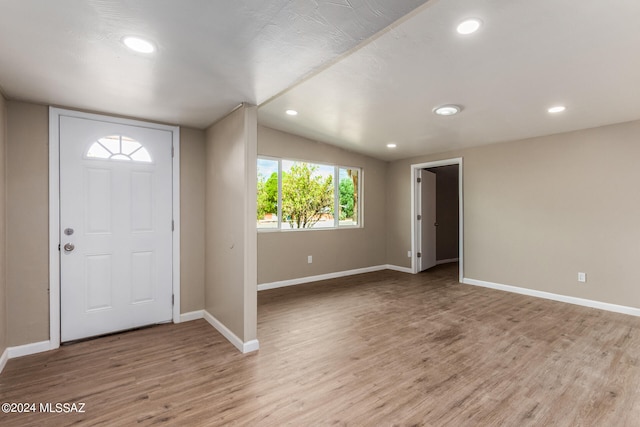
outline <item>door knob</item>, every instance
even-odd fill
[[[68,243],[64,245],[64,250],[68,252],[74,251],[75,247],[72,243]]]

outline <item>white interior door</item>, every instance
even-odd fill
[[[419,189],[418,192],[420,201],[419,205],[420,209],[420,219],[418,222],[420,228],[419,232],[420,240],[420,256],[418,259],[419,267],[419,271],[423,271],[436,265],[436,174],[426,170],[418,170],[420,181],[418,185]]]
[[[68,341],[172,320],[172,134],[168,131],[82,118],[61,116],[60,122],[60,242],[61,341]]]

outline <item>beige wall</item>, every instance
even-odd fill
[[[409,267],[406,251],[410,249],[410,164],[462,156],[464,160],[463,173],[465,245],[464,249],[465,277],[627,306],[640,307],[640,287],[636,286],[635,266],[640,258],[640,200],[637,189],[640,173],[637,163],[640,156],[640,121],[586,130],[398,161],[390,165],[387,191],[389,196],[388,262]],[[587,284],[577,283],[578,271],[587,272]]]
[[[181,205],[180,209],[181,223],[181,314],[204,309],[204,301],[205,241],[204,237],[205,223],[204,208],[205,188],[205,131],[187,128],[180,128],[180,185]]]
[[[255,171],[256,131],[255,108],[241,108],[205,132],[183,128],[182,143],[182,313],[205,308],[245,341],[255,338],[256,320],[255,305],[256,263],[262,283],[383,264],[410,266],[406,253],[410,248],[410,164],[464,156],[465,246],[465,277],[640,308],[640,289],[635,284],[634,265],[640,257],[640,229],[635,222],[640,215],[640,198],[636,197],[640,171],[635,162],[640,156],[640,121],[393,162],[390,164],[267,128],[259,128],[258,149],[260,154],[363,167],[364,175],[365,225],[364,229],[255,234]],[[0,165],[6,178],[5,189],[6,240],[5,297],[0,274],[0,349],[49,339],[48,283],[48,107],[6,100],[6,139],[2,141],[2,104],[0,99]],[[587,272],[587,284],[577,284],[577,271]],[[206,234],[202,235],[206,198]],[[306,255],[314,255],[314,264],[306,264]],[[1,159],[4,141],[6,161]],[[256,240],[259,254],[256,261]]]
[[[255,340],[257,321],[256,240],[255,214],[256,210],[256,129],[257,125],[256,107],[242,106],[206,130],[206,187],[205,203],[206,227],[205,254],[206,258],[205,279],[205,309],[244,342]]]
[[[0,92],[0,355],[2,355],[7,347],[7,322],[8,318],[6,298],[6,264],[5,260],[6,252],[6,224],[5,220],[6,200],[6,179],[5,170],[7,130],[7,114],[5,100]]]
[[[48,107],[27,103],[10,101],[6,104],[8,108],[7,171],[7,247],[12,248],[7,253],[8,345],[13,346],[49,340],[48,248]]]
[[[259,231],[258,236],[258,284],[266,283],[386,264],[385,217],[386,202],[385,185],[387,163],[382,161],[269,128],[260,126],[258,130],[258,154],[261,155],[358,167],[363,168],[364,210],[364,228],[336,230],[278,231]],[[313,264],[307,264],[307,255],[313,255]]]
[[[6,174],[7,178],[6,211],[7,246],[13,249],[7,253],[6,268],[7,346],[14,346],[49,340],[48,251],[48,107],[29,103],[9,101],[7,105],[7,127]],[[204,239],[203,235],[204,225],[204,159],[204,132],[183,127],[181,131],[181,218],[181,313],[204,308]]]

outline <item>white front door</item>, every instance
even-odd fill
[[[426,170],[418,170],[420,181],[418,190],[420,202],[420,212],[421,220],[417,222],[420,224],[420,250],[419,267],[418,271],[423,271],[436,265],[436,174]]]
[[[68,341],[172,320],[172,135],[169,131],[84,118],[60,116],[60,242],[61,342]]]

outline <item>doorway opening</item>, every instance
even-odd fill
[[[463,174],[462,157],[444,160],[411,165],[411,176],[412,252],[412,273],[418,273],[439,264],[458,261],[459,265],[459,282],[464,278],[463,241],[463,205],[462,178]]]

